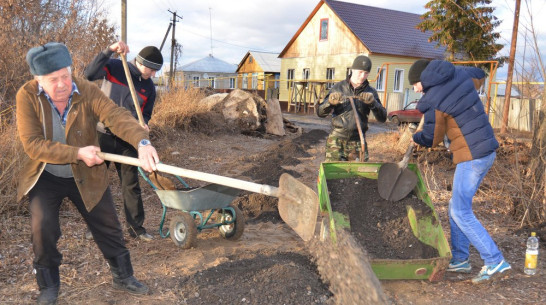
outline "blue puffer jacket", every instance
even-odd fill
[[[482,69],[470,67],[457,67],[446,61],[432,60],[421,74],[421,82],[425,93],[418,103],[417,109],[423,113],[425,120],[423,130],[414,134],[413,138],[416,143],[432,148],[442,141],[446,134],[451,142],[450,149],[453,153],[453,161],[456,165],[461,162],[482,158],[494,152],[499,146],[472,79],[480,79],[486,77]]]

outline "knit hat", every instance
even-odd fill
[[[351,69],[357,70],[361,70],[365,71],[370,72],[372,65],[371,61],[367,56],[361,55],[355,58],[351,67]]]
[[[408,79],[410,83],[410,85],[414,85],[415,83],[420,82],[421,73],[423,72],[430,62],[430,60],[423,59],[419,59],[413,63],[409,70],[408,77]]]
[[[31,74],[40,76],[49,74],[61,69],[72,65],[72,60],[68,49],[64,44],[55,42],[50,42],[42,46],[31,48],[27,53],[26,60],[30,68]]]
[[[163,62],[163,58],[161,52],[156,47],[152,46],[147,46],[140,51],[136,59],[137,62],[151,69],[156,70],[160,70],[162,66]]]

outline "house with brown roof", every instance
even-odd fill
[[[281,66],[280,100],[294,107],[303,100],[307,106],[313,106],[335,82],[345,79],[356,56],[365,55],[371,59],[373,65],[368,79],[378,92],[382,103],[390,110],[396,110],[421,96],[414,93],[407,79],[408,70],[414,61],[421,58],[434,59],[443,59],[445,49],[436,47],[434,42],[427,42],[432,32],[422,32],[415,27],[421,22],[419,14],[410,13],[345,2],[329,0],[321,0],[287,44],[280,54]]]

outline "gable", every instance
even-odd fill
[[[442,59],[445,48],[436,48],[434,43],[427,42],[432,32],[422,32],[415,27],[421,22],[420,15],[345,2],[328,0],[321,0],[278,57],[285,58],[326,55],[332,55],[349,53],[358,54],[380,54],[420,58]],[[323,44],[319,39],[320,21],[323,17],[330,19],[328,39],[329,44]]]
[[[325,55],[334,55],[352,53],[367,54],[368,50],[362,42],[344,23],[330,8],[321,1],[317,6],[313,12],[278,57],[284,58],[305,57],[313,57]],[[321,32],[321,21],[325,19],[328,23],[327,39],[323,40],[320,39]]]

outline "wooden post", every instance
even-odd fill
[[[505,93],[505,102],[503,110],[503,119],[501,127],[501,134],[505,134],[507,130],[509,117],[510,101],[514,64],[518,31],[520,10],[521,0],[516,0],[516,7],[514,15],[514,22],[512,34],[511,45],[509,59],[507,80],[506,84]]]

